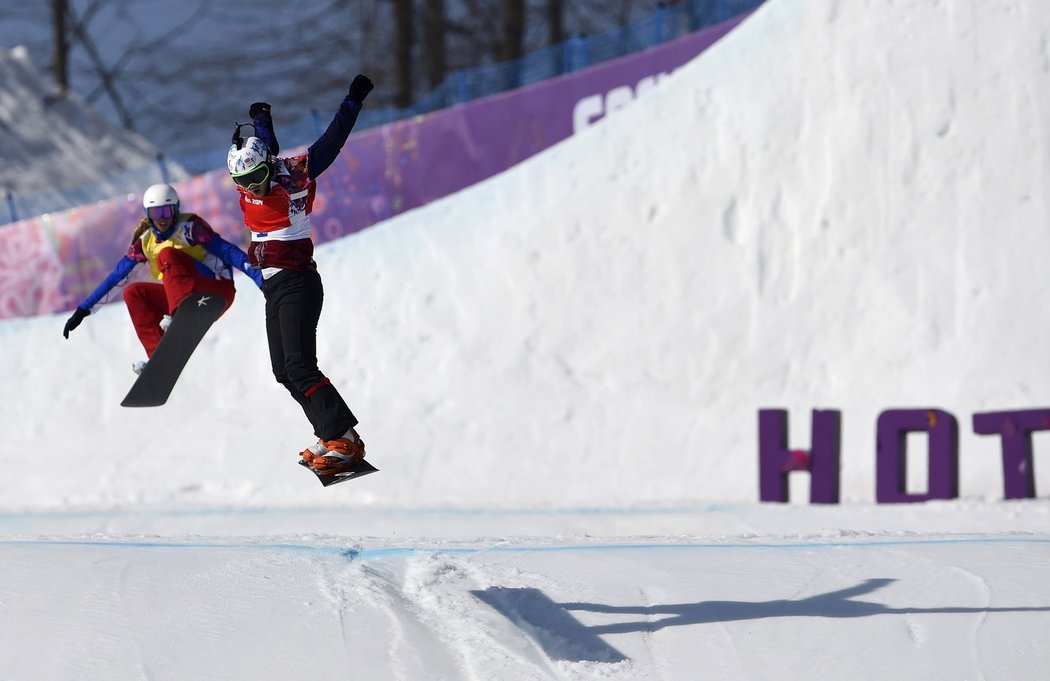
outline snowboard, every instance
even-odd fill
[[[172,321],[145,367],[122,402],[122,407],[151,407],[163,405],[167,400],[173,388],[190,357],[212,324],[220,317],[226,306],[226,299],[216,294],[197,293],[189,296],[180,303],[172,317]]]
[[[349,470],[331,475],[321,475],[311,470],[305,460],[300,460],[299,463],[316,475],[321,484],[326,487],[370,474],[379,471],[366,460],[362,460],[356,464]]]

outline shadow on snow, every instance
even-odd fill
[[[874,577],[852,587],[796,600],[778,600],[755,602],[733,601],[704,601],[696,603],[641,606],[619,606],[573,602],[557,603],[537,589],[492,587],[470,593],[496,610],[527,634],[554,660],[620,662],[628,658],[601,639],[600,635],[639,632],[653,632],[669,627],[721,622],[788,617],[852,618],[902,614],[957,614],[1007,612],[1050,612],[1050,607],[969,607],[897,608],[870,601],[853,600],[883,588],[897,580]],[[619,615],[640,615],[647,619],[603,625],[585,626],[572,616],[571,611]]]

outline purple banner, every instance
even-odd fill
[[[353,133],[335,163],[321,176],[313,213],[314,238],[317,244],[342,237],[465,188],[505,170],[600,120],[712,45],[743,20],[743,16],[627,57],[527,87],[396,123]],[[135,225],[141,216],[140,195],[132,195],[10,224],[0,229],[0,318],[37,315],[72,309],[97,286],[126,251]],[[223,169],[175,183],[184,210],[200,214],[227,239],[243,246],[248,243],[233,184]]]

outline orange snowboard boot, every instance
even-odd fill
[[[308,467],[318,475],[332,475],[352,469],[354,465],[363,460],[365,456],[365,448],[364,443],[352,427],[343,437],[330,440],[320,440],[315,444],[302,451],[301,455]]]

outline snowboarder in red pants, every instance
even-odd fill
[[[115,287],[123,283],[138,264],[148,263],[152,274],[160,283],[134,282],[124,288],[123,296],[137,334],[148,358],[152,356],[164,333],[164,319],[172,315],[180,302],[193,293],[214,293],[226,300],[225,311],[232,303],[236,294],[231,269],[236,266],[261,287],[261,273],[249,265],[246,253],[214,232],[208,223],[196,214],[179,212],[179,196],[171,185],[157,183],[147,189],[143,197],[143,207],[146,214],[137,227],[129,250],[106,279],[76,309],[65,325],[63,334],[66,338]],[[145,367],[145,362],[136,362],[133,366],[137,374]]]

